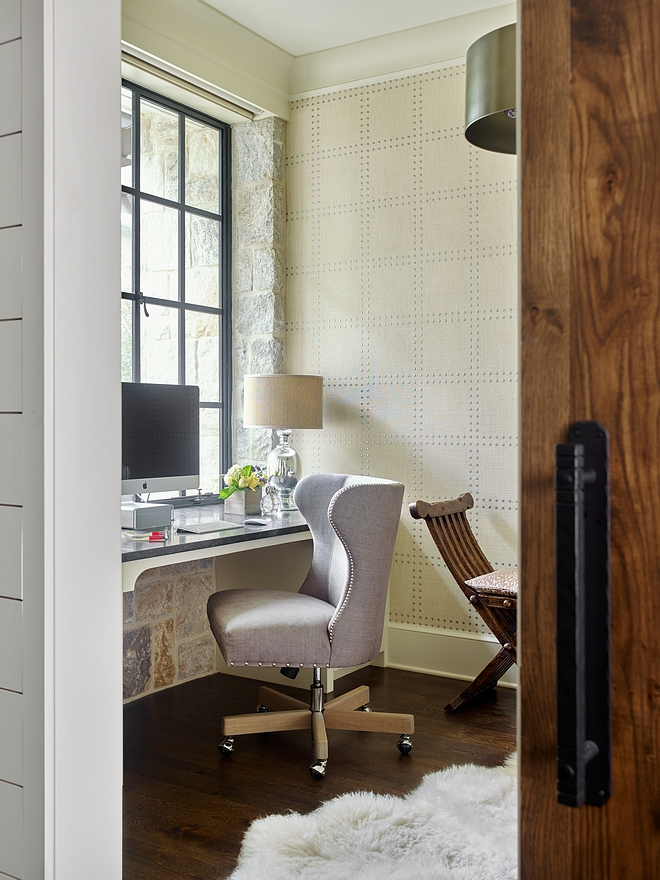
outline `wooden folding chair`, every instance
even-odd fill
[[[516,661],[516,621],[518,576],[515,568],[495,571],[482,551],[472,531],[465,512],[474,506],[472,495],[466,493],[453,500],[433,503],[418,500],[409,506],[411,517],[424,520],[449,570],[472,606],[482,618],[501,644],[501,649],[467,688],[444,708],[448,711],[457,711],[477,696],[495,687],[501,677]]]

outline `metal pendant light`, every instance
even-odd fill
[[[495,152],[516,154],[516,24],[511,24],[486,34],[473,43],[469,48],[466,57],[466,126],[465,135],[468,141],[475,146]]]

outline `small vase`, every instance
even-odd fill
[[[254,489],[237,490],[224,501],[224,507],[225,513],[240,516],[258,515],[261,513],[260,506],[262,491],[261,487]]]

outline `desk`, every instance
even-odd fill
[[[154,543],[130,540],[122,533],[122,572],[123,592],[133,592],[138,576],[147,570],[195,560],[215,558],[215,590],[238,588],[271,588],[298,591],[310,567],[313,547],[309,527],[299,511],[288,511],[262,518],[269,520],[268,526],[242,526],[236,529],[199,535],[173,531],[169,541]],[[311,670],[303,669],[295,681],[283,680],[278,671],[255,667],[228,668],[217,650],[217,670],[229,674],[307,689],[313,680]],[[215,520],[243,523],[243,516],[224,515],[224,506],[219,504],[175,509],[175,525]],[[333,690],[335,680],[360,667],[322,670],[322,679],[328,694]],[[385,627],[380,659],[371,662],[375,665],[385,665],[386,632]]]
[[[216,590],[236,588],[272,588],[298,591],[308,571],[312,556],[312,538],[306,522],[297,510],[264,517],[269,523],[265,526],[242,526],[244,517],[225,514],[223,504],[176,508],[174,526],[223,519],[240,525],[235,529],[199,535],[174,531],[168,541],[151,543],[131,540],[122,531],[122,587],[124,594],[134,591],[137,579],[145,571],[203,559],[214,559]],[[283,680],[278,671],[249,667],[243,669],[227,668],[218,650],[216,654],[217,671],[282,684]],[[295,682],[286,681],[288,685],[307,687],[311,681],[311,672],[304,670]],[[331,691],[333,684],[333,670],[323,670]]]
[[[242,526],[236,529],[199,535],[173,531],[170,540],[152,543],[130,540],[122,530],[122,592],[133,591],[138,577],[143,571],[168,565],[206,558],[215,558],[244,551],[270,547],[275,547],[298,542],[308,542],[311,549],[311,536],[305,520],[298,511],[289,511],[265,517],[270,523],[266,526]],[[241,523],[244,517],[225,515],[223,504],[176,509],[174,526],[216,520]]]

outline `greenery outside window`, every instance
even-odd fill
[[[230,433],[231,356],[230,273],[231,241],[230,212],[230,130],[228,125],[126,81],[122,88],[122,162],[121,177],[122,281],[122,380],[200,386],[200,462],[202,491],[217,493],[220,476],[231,464]]]

